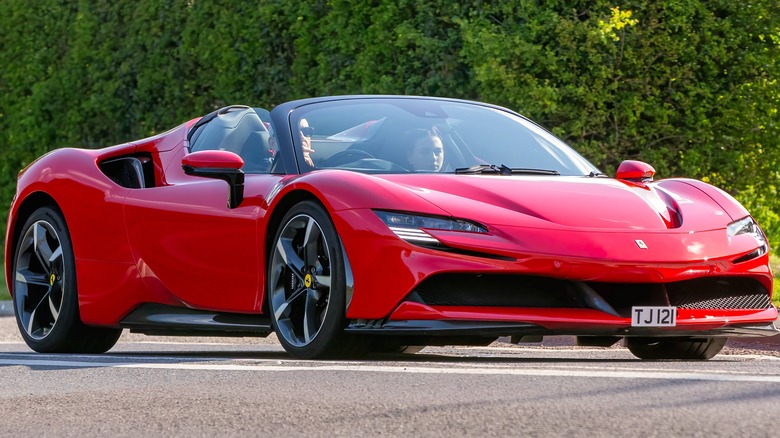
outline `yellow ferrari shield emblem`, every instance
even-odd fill
[[[308,288],[312,286],[312,282],[313,282],[311,274],[307,274],[304,279],[304,286]]]
[[[51,274],[49,279],[50,283],[50,285],[53,285],[56,279],[56,278],[55,274]]]

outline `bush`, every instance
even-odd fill
[[[541,122],[611,174],[623,158],[650,161],[660,177],[685,176],[705,179],[729,191],[751,209],[773,241],[780,241],[780,202],[775,195],[780,184],[780,150],[774,146],[780,136],[778,72],[780,68],[780,11],[773,0],[690,0],[630,3],[616,0],[534,2],[521,0],[499,2],[430,0],[281,2],[154,0],[130,2],[41,0],[33,3],[2,1],[0,19],[0,140],[0,205],[8,205],[13,194],[16,172],[44,151],[65,146],[101,147],[151,135],[227,104],[244,103],[269,107],[294,98],[326,94],[369,93],[425,94],[479,99],[511,107]]]

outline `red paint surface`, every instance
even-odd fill
[[[139,304],[152,302],[231,312],[262,314],[265,291],[266,240],[270,234],[268,219],[289,195],[313,197],[328,209],[348,255],[354,278],[354,295],[346,317],[357,319],[435,319],[527,322],[567,332],[596,327],[624,327],[628,321],[595,310],[518,308],[433,308],[403,301],[419,282],[437,273],[454,272],[544,275],[582,281],[666,283],[712,275],[753,277],[771,292],[772,280],[767,255],[736,265],[731,261],[755,249],[756,240],[746,235],[728,239],[725,227],[748,212],[721,190],[693,180],[663,180],[638,186],[607,178],[516,176],[484,176],[441,174],[371,175],[338,170],[325,170],[299,175],[246,175],[244,201],[235,209],[226,208],[227,186],[223,181],[184,175],[182,163],[200,167],[240,167],[239,158],[214,151],[188,155],[186,147],[186,124],[163,135],[102,150],[59,149],[34,162],[21,175],[9,218],[5,252],[7,281],[13,286],[12,243],[26,217],[19,217],[20,208],[30,197],[43,192],[63,211],[72,238],[77,265],[81,318],[90,325],[115,325]],[[374,213],[373,209],[401,210],[421,214],[451,216],[473,220],[487,227],[488,234],[430,230],[430,234],[452,248],[513,258],[509,260],[469,256],[418,247],[397,238]],[[137,190],[120,187],[108,179],[97,166],[102,159],[144,152],[152,157],[157,187]],[[772,322],[778,317],[776,309],[757,311],[680,311],[679,327],[717,328],[733,324]],[[642,240],[649,249],[640,249],[635,240]]]

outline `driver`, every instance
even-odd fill
[[[415,171],[432,171],[437,172],[442,169],[444,158],[444,152],[443,143],[440,137],[430,130],[421,129],[410,132],[408,140],[409,147],[406,157],[411,169]]]
[[[314,167],[313,161],[310,155],[316,151],[311,148],[311,137],[313,134],[315,128],[311,127],[306,119],[301,119],[299,123],[299,128],[303,153],[303,157],[305,161],[309,166]]]

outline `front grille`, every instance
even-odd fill
[[[766,309],[772,307],[769,294],[762,284],[755,279],[739,277],[709,277],[670,283],[626,283],[578,282],[539,276],[517,275],[506,275],[440,274],[423,281],[407,299],[433,306],[539,307],[554,308],[595,308],[596,303],[605,302],[619,315],[629,317],[632,306],[675,306],[685,309]],[[601,305],[598,310],[609,311],[609,307]]]
[[[771,307],[771,300],[765,288],[757,281],[747,278],[724,278],[704,278],[669,284],[667,287],[667,291],[671,305],[687,309],[766,309]]]

